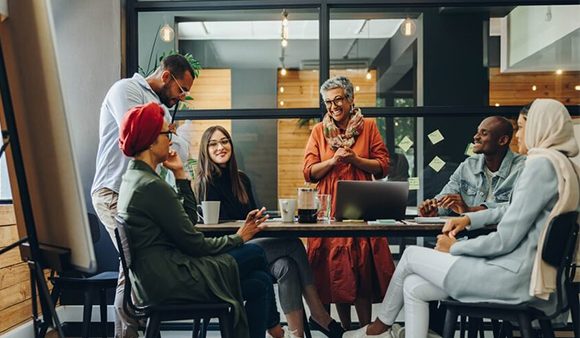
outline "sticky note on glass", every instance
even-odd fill
[[[473,143],[469,143],[466,148],[464,154],[468,156],[472,156],[476,154],[473,151],[474,144]]]
[[[406,152],[410,149],[413,144],[413,141],[407,136],[405,136],[398,145],[404,152]]]
[[[445,162],[440,158],[437,156],[435,156],[429,164],[430,167],[437,172],[438,172],[445,166]]]
[[[409,177],[408,180],[409,186],[409,190],[419,190],[420,185],[419,178],[417,177]]]
[[[432,144],[436,144],[444,140],[444,138],[440,131],[438,129],[433,132],[427,135]]]

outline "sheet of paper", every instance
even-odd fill
[[[409,177],[408,180],[409,186],[409,190],[419,190],[420,184],[419,178],[417,177]]]
[[[398,145],[404,152],[406,152],[410,149],[413,144],[413,141],[407,136],[405,136]]]
[[[444,138],[441,132],[438,129],[432,132],[433,133],[428,134],[428,137],[432,144],[436,144],[444,140]]]
[[[445,166],[445,162],[440,158],[437,156],[435,156],[429,164],[430,167],[437,172],[438,172]]]
[[[472,156],[476,154],[473,151],[474,144],[473,143],[469,143],[466,148],[464,154],[468,156]]]
[[[415,217],[415,222],[419,223],[436,224],[441,224],[445,223],[446,220],[444,218],[438,217]]]

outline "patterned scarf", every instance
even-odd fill
[[[355,138],[362,132],[364,124],[363,116],[359,107],[355,108],[353,107],[349,121],[344,134],[341,135],[340,131],[330,113],[326,113],[323,119],[323,132],[326,139],[334,151],[342,147],[351,147],[355,142]]]

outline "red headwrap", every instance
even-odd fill
[[[125,155],[131,157],[148,148],[157,138],[162,128],[164,119],[164,110],[160,105],[154,102],[151,102],[144,105],[139,105],[132,108],[126,113],[121,123],[119,135],[119,144],[120,148]]]

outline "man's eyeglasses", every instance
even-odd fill
[[[331,100],[324,100],[323,102],[326,107],[327,108],[331,108],[333,104],[338,107],[342,106],[344,101],[344,97],[340,96],[338,96]]]
[[[166,131],[161,131],[159,134],[167,135],[165,136],[170,140],[172,140],[172,136],[176,133],[174,131],[170,130]]]
[[[218,141],[211,141],[208,143],[208,147],[210,148],[214,148],[218,146],[218,144],[220,144],[224,147],[230,144],[230,140],[226,138],[224,138]]]
[[[181,92],[179,96],[182,96],[184,98],[190,96],[190,92],[185,90],[179,83],[175,77],[171,72],[170,74],[172,78],[178,86]]]

